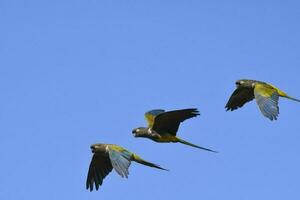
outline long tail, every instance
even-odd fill
[[[287,98],[295,101],[300,102],[300,100],[289,96],[284,96]]]
[[[300,100],[292,97],[286,94],[286,93],[279,89],[274,86],[272,86],[276,89],[277,89],[278,94],[282,97],[289,98],[287,99],[293,100],[299,102],[300,102]]]
[[[136,154],[133,154],[133,161],[135,161],[141,164],[151,167],[163,170],[169,171],[170,170],[160,167],[160,166],[150,162],[144,160]]]
[[[219,152],[210,149],[199,146],[188,142],[184,140],[177,137],[178,141],[179,142],[183,144],[191,146],[197,148],[208,151],[216,153],[217,153]]]

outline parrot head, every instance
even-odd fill
[[[253,80],[242,79],[237,81],[235,82],[237,83],[235,83],[238,88],[254,88],[255,84],[257,81]]]
[[[144,137],[148,135],[148,128],[142,127],[138,127],[140,128],[136,128],[132,130],[132,135],[133,133],[134,137]]]
[[[101,152],[105,152],[105,148],[107,145],[102,144],[98,143],[96,144],[94,144],[90,146],[92,153]]]

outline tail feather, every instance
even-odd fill
[[[210,149],[199,146],[186,141],[177,137],[178,141],[179,142],[183,144],[191,146],[197,148],[208,151],[216,153],[217,153],[219,152]]]
[[[300,102],[300,100],[292,97],[286,94],[286,93],[279,89],[274,86],[273,86],[277,91],[280,96],[283,97],[287,98],[291,100],[293,100],[299,102]]]
[[[170,170],[160,167],[160,166],[150,162],[144,160],[137,155],[135,154],[133,154],[133,160],[141,164],[151,167],[163,170],[169,171]]]
[[[295,100],[294,101],[300,102],[300,100],[289,96],[287,96],[285,97],[291,100]]]

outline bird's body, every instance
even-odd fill
[[[186,109],[170,111],[166,112],[161,109],[152,110],[145,113],[145,117],[148,123],[148,127],[141,127],[137,128],[132,131],[135,137],[141,137],[148,138],[156,142],[163,143],[180,143],[184,144],[205,150],[214,152],[213,150],[202,147],[188,142],[179,138],[176,135],[180,125],[180,123],[188,119],[198,116],[199,114],[198,110],[194,108]]]
[[[232,94],[227,103],[225,107],[228,110],[232,111],[237,109],[241,107],[246,103],[254,99],[255,99],[263,115],[271,120],[276,120],[278,116],[279,112],[278,101],[280,96],[289,99],[300,102],[300,100],[294,98],[288,95],[284,92],[278,88],[271,84],[265,82],[253,80],[242,79],[237,81],[236,80],[236,84],[237,88]]]
[[[178,138],[176,136],[169,134],[165,134],[162,136],[160,135],[159,137],[154,139],[154,141],[162,143],[167,143],[172,142],[174,143],[179,142]]]
[[[147,166],[165,170],[167,170],[157,165],[150,162],[144,160],[136,154],[132,153],[124,148],[117,145],[111,144],[95,144],[91,146],[92,151],[94,154],[91,162],[89,168],[86,184],[86,188],[92,191],[95,185],[96,190],[98,190],[100,185],[102,185],[103,179],[114,169],[121,176],[127,178],[129,174],[128,170],[132,160],[134,161]]]

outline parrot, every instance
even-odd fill
[[[120,176],[124,178],[128,178],[129,172],[129,167],[132,161],[151,167],[163,170],[168,170],[150,162],[144,160],[136,154],[133,153],[120,146],[112,144],[103,144],[97,143],[99,144],[94,144],[90,147],[93,154],[92,160],[91,161],[89,167],[86,183],[86,189],[92,191],[94,190],[94,184],[97,191],[102,184],[105,177],[114,169]]]
[[[178,130],[181,122],[199,115],[199,111],[195,108],[176,110],[166,112],[165,110],[161,109],[157,109],[151,110],[145,113],[145,118],[148,123],[148,127],[139,127],[132,130],[133,137],[141,137],[148,138],[156,142],[163,143],[181,143],[187,145],[207,151],[216,152],[216,151],[193,144],[182,139],[176,136]]]
[[[260,110],[263,115],[271,120],[277,120],[279,113],[279,107],[278,105],[279,97],[284,97],[295,101],[300,102],[300,100],[292,97],[288,95],[284,92],[273,85],[265,82],[245,79],[243,79],[236,81],[236,88],[229,99],[225,107],[226,111],[232,111],[237,109],[241,107],[246,103],[256,98],[256,102]]]

